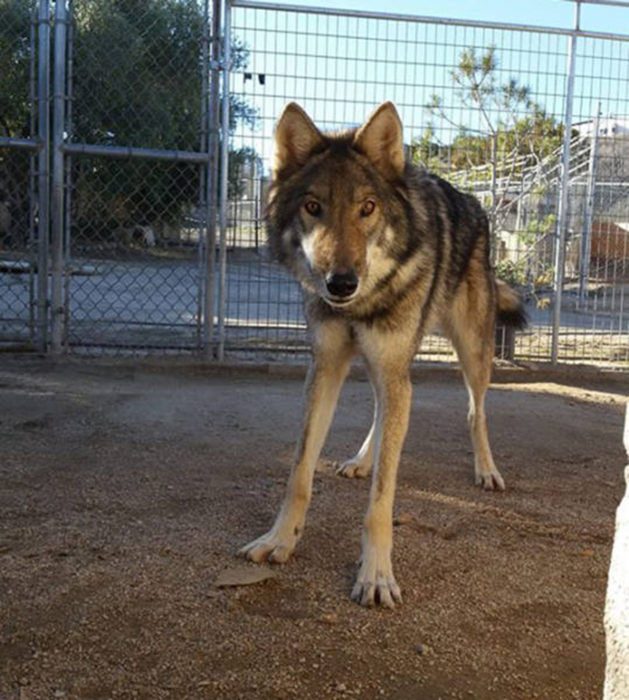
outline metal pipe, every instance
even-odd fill
[[[204,354],[208,359],[212,357],[215,301],[216,295],[215,289],[216,283],[215,275],[216,261],[216,235],[219,163],[218,156],[218,141],[221,40],[221,0],[212,0],[212,44],[210,70],[210,87],[208,113],[208,162],[206,182],[206,234],[205,263],[206,267],[203,326],[203,344]]]
[[[590,267],[591,244],[592,238],[591,233],[595,200],[596,174],[598,162],[599,128],[601,105],[599,101],[596,115],[593,121],[593,137],[591,142],[585,208],[580,251],[579,280],[579,305],[582,309],[585,306]]]
[[[397,21],[426,24],[432,24],[473,28],[523,32],[561,35],[614,40],[619,41],[629,41],[629,35],[600,32],[584,31],[577,29],[530,25],[438,17],[357,10],[337,9],[328,7],[289,5],[279,4],[254,0],[232,0],[231,6],[236,8],[265,10],[324,15],[328,16]]]
[[[62,347],[64,320],[63,289],[64,259],[64,153],[62,149],[64,138],[65,116],[67,13],[66,0],[55,0],[54,46],[53,123],[53,134],[51,200],[51,348],[52,354],[60,354]]]
[[[72,109],[73,105],[74,43],[73,0],[69,0],[67,22],[66,104],[65,124],[67,141],[73,141],[73,120]],[[69,268],[69,259],[71,254],[72,194],[71,182],[72,178],[72,156],[68,153],[65,159],[64,190],[64,205],[65,215],[64,238],[64,265],[67,272]],[[64,334],[62,341],[64,349],[69,348],[70,322],[70,288],[72,278],[71,274],[64,274],[64,318],[63,322]]]
[[[229,142],[230,133],[229,86],[231,55],[231,11],[230,0],[224,0],[223,61],[222,71],[223,75],[221,134],[222,138],[221,145],[220,214],[219,276],[218,331],[218,349],[217,358],[221,363],[224,359],[225,339],[226,283],[226,244],[228,192]]]
[[[561,319],[561,309],[564,275],[566,230],[568,222],[568,197],[569,193],[572,117],[573,108],[576,48],[577,34],[572,34],[569,38],[567,64],[567,80],[562,158],[562,175],[556,238],[555,259],[555,273],[553,317],[551,347],[551,363],[556,364],[558,360],[558,352],[559,330]],[[580,20],[580,2],[576,2],[575,9],[575,27],[578,31]]]
[[[199,208],[205,210],[205,216],[201,220],[198,227],[199,239],[197,249],[197,265],[198,277],[196,307],[196,345],[199,350],[203,350],[203,337],[204,315],[203,311],[204,289],[204,282],[206,278],[205,262],[207,258],[205,249],[207,241],[203,231],[207,231],[207,220],[206,179],[208,175],[206,164],[199,166]],[[200,142],[199,151],[202,153],[207,152],[209,137],[209,83],[210,43],[211,39],[210,22],[209,0],[204,0],[203,9],[202,56],[201,63],[201,87]]]
[[[7,147],[16,149],[29,150],[35,152],[40,150],[43,145],[40,141],[30,139],[7,137],[0,137],[0,147]]]
[[[37,174],[36,151],[39,145],[32,141],[37,131],[36,109],[37,91],[36,49],[37,35],[37,9],[34,2],[31,7],[29,34],[29,46],[30,50],[29,63],[29,145],[34,144],[35,148],[29,155],[28,206],[29,210],[28,219],[28,239],[27,258],[29,263],[28,282],[29,341],[34,344],[36,337],[36,259],[37,249],[35,201],[37,186]]]
[[[209,154],[193,151],[165,150],[150,148],[128,147],[79,143],[66,143],[61,147],[64,154],[76,154],[122,158],[140,158],[150,160],[174,161],[204,164],[209,161]]]
[[[616,6],[620,7],[629,8],[629,2],[621,0],[580,0],[581,4],[585,4],[609,6]],[[574,0],[563,0],[565,1],[573,3],[576,1]]]
[[[39,142],[38,165],[38,239],[37,262],[37,346],[41,352],[46,352],[48,343],[48,260],[50,213],[49,183],[50,145],[50,117],[49,110],[50,88],[49,63],[50,59],[50,15],[49,0],[40,0],[38,22],[38,136]]]

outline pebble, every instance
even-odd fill
[[[329,625],[334,625],[338,623],[339,619],[337,613],[325,613],[321,615],[320,620],[322,622]]]

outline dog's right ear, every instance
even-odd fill
[[[277,124],[275,131],[275,144],[272,168],[272,175],[274,179],[278,176],[280,172],[289,173],[304,165],[313,151],[323,146],[324,138],[305,111],[297,103],[291,102],[285,108]]]

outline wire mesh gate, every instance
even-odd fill
[[[0,342],[76,352],[196,351],[223,357],[269,359],[306,352],[307,342],[299,292],[288,276],[267,258],[262,221],[273,124],[285,102],[297,99],[324,128],[342,128],[360,123],[379,102],[393,98],[402,114],[409,156],[478,196],[490,211],[499,273],[526,292],[533,326],[516,340],[515,358],[591,362],[626,367],[629,360],[629,336],[626,303],[629,261],[629,69],[627,36],[584,31],[579,26],[579,2],[573,30],[283,6],[238,0],[225,6],[208,0],[99,0],[49,1],[0,0],[1,61],[16,67],[13,75],[0,70],[0,165]],[[422,357],[450,359],[450,345],[435,335],[425,344]],[[485,102],[474,99],[469,80],[484,74]]]
[[[215,303],[215,239],[218,191],[218,98],[220,67],[220,12],[214,12],[208,0],[149,2],[90,0],[24,2],[19,0],[2,0],[0,10],[11,23],[0,23],[11,40],[2,62],[30,73],[29,95],[19,93],[19,81],[3,80],[4,105],[22,110],[3,122],[1,192],[3,198],[1,304],[0,339],[10,343],[27,343],[44,350],[203,350],[211,346]],[[19,182],[29,177],[28,197],[19,198]],[[15,136],[22,129],[27,138]]]

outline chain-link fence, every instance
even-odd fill
[[[211,15],[208,1],[116,2],[109,0],[75,0],[69,6],[67,84],[68,95],[67,140],[76,148],[66,159],[66,203],[68,239],[65,255],[70,265],[65,274],[63,345],[76,348],[101,348],[191,350],[203,347],[204,325],[208,263],[214,265],[205,245],[208,222],[208,181],[212,179],[210,159],[210,116],[208,94],[210,89]]]
[[[32,343],[36,337],[38,240],[35,222],[38,191],[37,170],[37,98],[36,91],[38,58],[42,44],[46,50],[47,32],[36,43],[37,7],[34,2],[9,3],[1,2],[0,8],[0,134],[5,142],[11,141],[11,148],[0,148],[0,338],[19,345]],[[46,124],[42,122],[40,132],[45,136]]]
[[[23,341],[46,350],[197,350],[210,346],[213,316],[204,310],[214,307],[215,230],[218,180],[217,127],[218,65],[220,38],[208,0],[152,0],[145,2],[106,0],[44,1],[0,0],[0,34],[8,40],[0,43],[1,124],[0,225],[1,340],[5,342]]]
[[[403,119],[408,156],[480,198],[490,215],[496,272],[525,293],[532,326],[501,346],[505,355],[528,360],[586,361],[625,367],[629,364],[629,170],[629,35],[495,23],[291,7],[237,0],[222,7],[218,0],[0,0],[0,342],[76,352],[129,351],[199,352],[220,357],[268,359],[305,354],[308,346],[299,290],[289,276],[268,258],[263,221],[274,122],[287,101],[298,100],[321,127],[336,129],[358,125],[381,101],[394,100]],[[425,341],[422,358],[451,359],[452,351],[447,341],[434,335]]]

